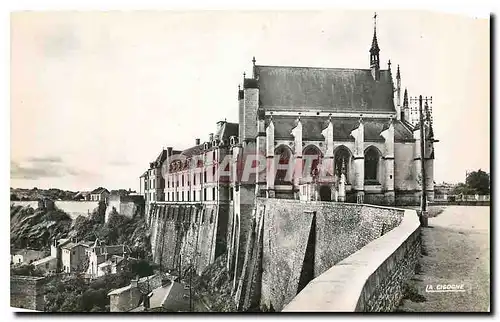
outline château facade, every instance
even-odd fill
[[[229,268],[238,270],[237,259],[249,229],[256,198],[272,198],[332,201],[386,205],[419,205],[421,195],[421,158],[425,160],[427,198],[432,201],[434,194],[433,164],[434,158],[434,139],[431,110],[427,105],[424,120],[425,150],[421,156],[420,127],[410,109],[407,89],[402,96],[401,72],[398,64],[394,78],[389,59],[386,69],[381,69],[379,45],[375,26],[369,56],[369,67],[362,69],[301,67],[259,65],[253,57],[252,77],[243,76],[242,85],[237,91],[239,120],[237,124],[224,121],[218,122],[215,134],[210,134],[204,143],[197,139],[194,146],[181,152],[170,147],[162,152],[141,177],[141,186],[146,202],[146,216],[151,224],[159,218],[178,218],[168,213],[170,205],[187,205],[198,204],[213,209],[216,237],[211,239],[218,244],[208,251],[220,253],[227,251]],[[198,218],[198,212],[189,210],[193,220],[203,222],[204,212]]]

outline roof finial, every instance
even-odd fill
[[[408,107],[408,95],[407,88],[405,88],[404,96],[403,105],[404,107]]]
[[[254,66],[255,66],[256,60],[254,55],[252,61]]]
[[[238,84],[238,90],[241,90],[240,84]]]
[[[243,77],[245,80],[246,75],[245,71],[244,73],[243,71]]]
[[[391,62],[389,58],[388,63],[388,69],[390,72],[391,68]]]
[[[397,68],[397,73],[396,78],[399,79],[401,78],[400,73],[400,68],[398,63]]]

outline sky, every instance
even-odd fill
[[[262,12],[223,11],[189,12],[147,11],[137,12],[19,12],[11,14],[11,127],[10,131],[11,187],[58,188],[72,190],[91,190],[99,186],[139,190],[139,177],[163,148],[185,149],[193,145],[196,137],[206,141],[220,119],[237,123],[237,85],[242,83],[243,73],[251,74],[252,57],[256,56],[257,64],[349,68],[369,68],[369,53],[373,32],[373,11],[329,11]],[[466,170],[490,170],[490,112],[489,19],[427,11],[379,11],[377,23],[381,68],[385,69],[390,58],[393,70],[400,65],[403,90],[406,86],[410,96],[433,96],[434,131],[436,136],[434,174],[436,182],[464,182]]]

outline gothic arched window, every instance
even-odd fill
[[[289,163],[291,159],[291,152],[289,148],[285,146],[279,146],[275,151],[275,155],[277,159],[278,157],[278,162],[275,180],[275,184],[277,185],[282,184],[291,183],[291,175],[289,180],[287,177],[287,169],[290,163]]]
[[[366,183],[370,184],[378,184],[377,171],[378,173],[378,165],[379,159],[380,157],[377,149],[373,147],[369,147],[365,152],[364,159],[364,177]]]
[[[335,176],[340,177],[342,170],[342,166],[346,167],[344,168],[346,180],[348,180],[349,176],[348,174],[350,162],[350,154],[346,147],[340,146],[335,153],[334,162],[334,167],[335,171],[334,172]]]
[[[303,154],[305,156],[311,156],[309,157],[304,158],[303,163],[303,167],[304,175],[306,176],[311,175],[318,174],[319,170],[320,160],[321,156],[321,152],[317,147],[313,145],[309,145],[304,149]],[[306,158],[310,158],[312,159],[312,163],[310,166],[308,163],[309,162]],[[311,167],[309,168],[311,169],[305,169],[306,165]]]

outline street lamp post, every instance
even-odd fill
[[[424,117],[423,108],[423,99],[421,94],[418,98],[419,108],[419,119],[420,141],[420,152],[421,174],[421,187],[422,191],[421,196],[420,215],[421,221],[422,226],[427,226],[427,193],[426,189],[427,183],[425,163],[425,142],[426,138],[425,133]],[[432,97],[429,98],[425,97],[426,107],[430,99],[432,103]],[[410,100],[415,101],[417,100],[416,96],[415,98],[410,98]],[[428,111],[426,111],[426,116],[427,115]],[[428,121],[430,122],[430,118]]]
[[[425,132],[424,121],[422,104],[423,102],[421,94],[419,97],[419,106],[420,140],[421,171],[422,181],[421,179],[422,189],[421,206],[422,216],[426,215],[427,209],[427,203],[426,182],[425,159],[425,139],[424,130]]]

